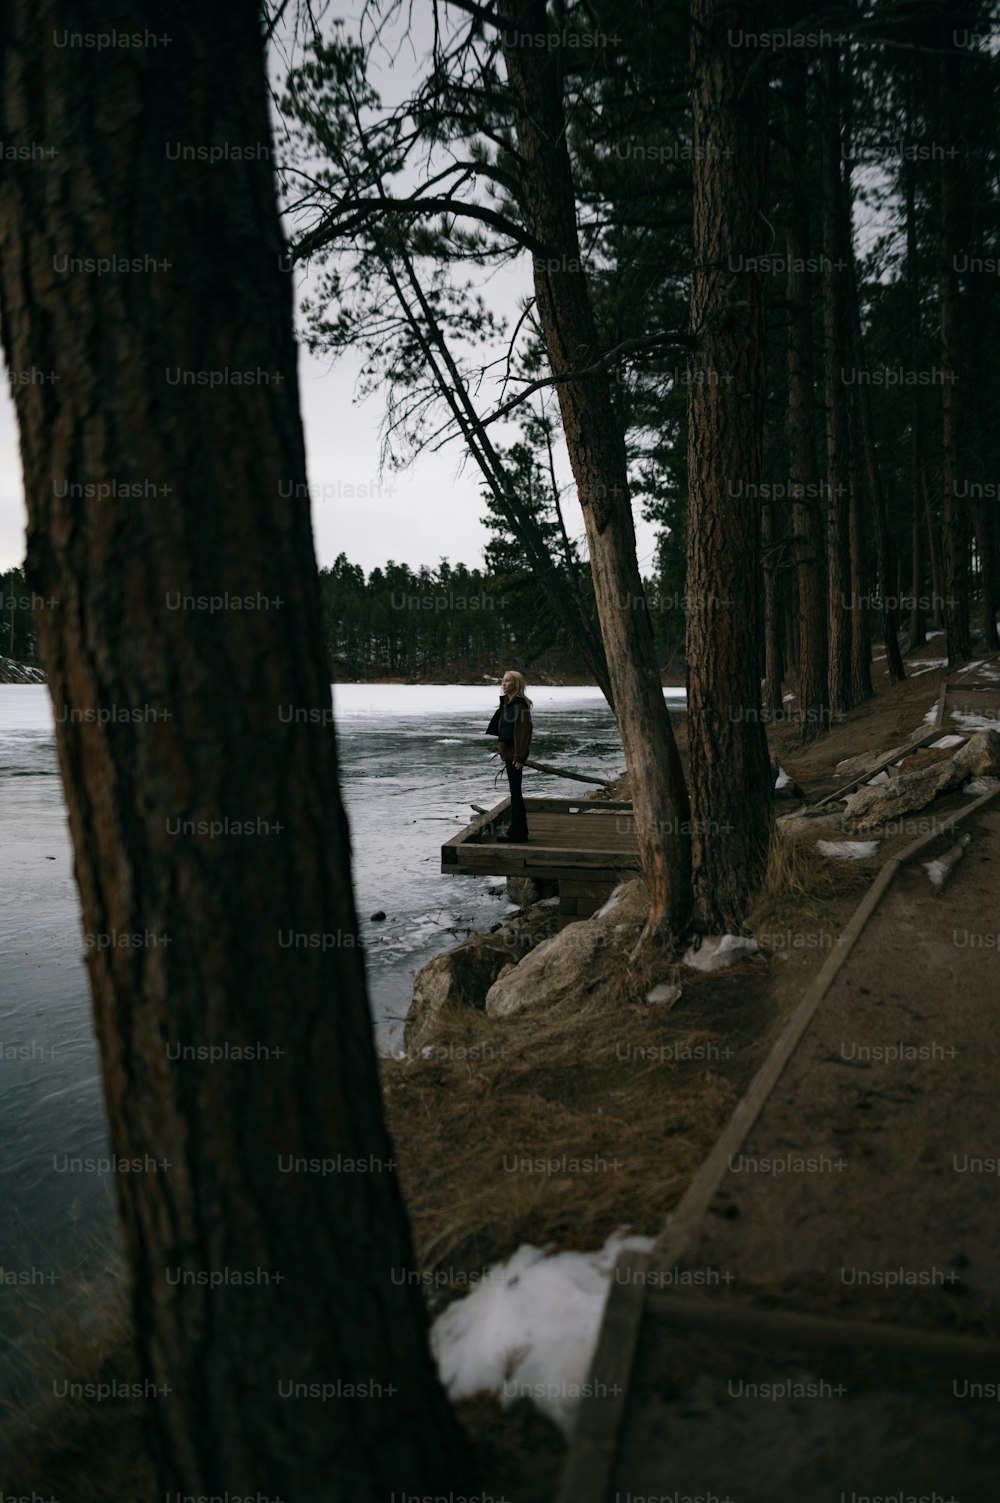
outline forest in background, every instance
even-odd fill
[[[478,1465],[434,1366],[404,1197],[384,1119],[333,728],[320,586],[308,513],[289,259],[324,264],[305,322],[318,350],[363,350],[366,382],[388,395],[387,463],[453,436],[479,468],[510,548],[608,696],[621,734],[649,913],[627,966],[664,972],[695,935],[740,934],[764,879],[773,826],[766,704],[796,654],[803,737],[870,696],[871,637],[884,633],[890,677],[904,672],[898,644],[939,611],[951,665],[996,642],[996,39],[994,6],[957,0],[771,9],[765,33],[751,0],[694,0],[688,5],[452,0],[432,6],[433,32],[405,37],[420,76],[398,73],[389,105],[377,98],[368,66],[392,18],[410,26],[427,8],[366,3],[362,41],[282,0],[262,25],[256,0],[172,7],[166,46],[68,48],[54,38],[107,25],[97,0],[47,0],[9,12],[0,121],[11,155],[0,178],[0,327],[8,373],[57,370],[57,384],[14,384],[29,519],[26,576],[57,721],[56,735],[85,933],[168,935],[170,945],[94,949],[88,963],[110,1139],[122,1162],[161,1163],[165,1171],[116,1176],[134,1358],[156,1487],[119,1496],[251,1494],[333,1503],[474,1492]],[[659,588],[685,595],[688,761],[681,761],[664,702],[631,519],[634,498],[663,517]],[[526,286],[514,326],[502,327],[469,279],[516,261]],[[283,16],[303,42],[275,123],[266,48]],[[171,609],[177,591],[280,599],[281,610]],[[127,480],[168,486],[169,505],[110,504],[100,489],[124,468]],[[218,1070],[212,1049],[277,1044],[267,1061]],[[268,833],[233,845],[198,832],[248,816]],[[560,506],[567,461],[586,531],[586,556]],[[232,362],[281,374],[269,385],[211,381]],[[285,929],[353,942],[285,950],[275,937]],[[155,43],[162,9],[138,0],[130,15]],[[76,273],[94,249],[113,249],[126,268]],[[910,578],[921,605],[901,622],[893,587]],[[281,136],[283,201],[276,200],[271,122]],[[49,132],[38,157],[21,139],[26,120]],[[111,711],[146,704],[164,713],[117,723]],[[38,1428],[65,1446],[66,1409]],[[255,1291],[227,1270],[275,1273]],[[765,1025],[754,1011],[741,1024],[752,1048]],[[321,1186],[309,1165],[350,1165]],[[165,1065],[175,1044],[192,1052],[176,1072]],[[197,361],[191,384],[163,379]],[[289,1404],[283,1378],[309,1401]],[[308,1167],[284,1174],[281,1153]]]

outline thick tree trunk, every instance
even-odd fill
[[[316,1503],[468,1489],[464,1443],[430,1358],[421,1292],[409,1278],[411,1239],[382,1114],[335,750],[299,416],[291,291],[275,202],[263,47],[255,4],[132,6],[128,20],[150,43],[104,51],[53,45],[57,35],[108,31],[107,9],[87,0],[22,0],[6,8],[2,137],[20,139],[29,120],[56,155],[5,169],[0,187],[0,293],[8,367],[54,369],[58,382],[15,388],[29,516],[28,564],[32,588],[57,602],[37,623],[53,704],[86,932],[146,937],[144,944],[87,950],[112,1152],[144,1170],[118,1174],[117,1189],[142,1378],[157,1387],[147,1419],[162,1495],[259,1494]],[[247,151],[236,163],[168,159],[176,144]]]
[[[852,599],[849,540],[850,496],[848,394],[846,384],[850,364],[845,303],[847,265],[842,243],[842,197],[838,63],[835,51],[827,50],[819,62],[822,88],[822,140],[823,304],[828,506],[827,521],[828,611],[828,694],[831,714],[840,715],[852,707],[851,678],[852,613],[858,607]]]
[[[768,722],[775,722],[781,714],[784,667],[782,646],[783,626],[778,577],[778,556],[780,545],[777,534],[779,520],[775,515],[774,505],[769,501],[762,505],[762,555],[764,590],[764,672],[762,701],[765,717]]]
[[[788,263],[786,292],[789,314],[787,359],[788,379],[787,433],[790,479],[796,492],[792,515],[798,605],[800,734],[805,741],[826,727],[828,716],[827,609],[826,605],[821,490],[816,446],[814,372],[810,275],[810,209],[808,188],[805,61],[801,51],[788,54],[784,86],[789,194],[786,240]]]
[[[689,359],[688,450],[688,713],[693,824],[693,870],[698,924],[711,933],[740,928],[769,843],[772,799],[769,756],[761,714],[757,656],[747,648],[758,640],[759,504],[746,498],[759,495],[762,448],[764,377],[763,279],[753,262],[766,247],[766,77],[763,69],[747,71],[743,57],[727,42],[728,29],[750,19],[750,7],[713,0],[693,0],[692,29],[694,199],[691,328],[698,342]]]
[[[996,501],[978,490],[973,501],[972,518],[979,560],[984,632],[984,651],[990,653],[1000,646],[996,619],[1000,598],[1000,582],[997,571],[996,532]],[[969,353],[972,376],[969,409],[970,426],[973,438],[973,467],[979,485],[988,478],[982,393],[988,386],[988,371],[982,356],[982,346],[980,309],[985,319],[989,305],[989,296],[975,286],[969,333]],[[975,254],[985,256],[985,249],[979,248]],[[977,275],[974,285],[982,279]]]
[[[860,441],[873,519],[880,601],[881,621],[890,682],[901,682],[906,676],[898,642],[898,595],[896,579],[896,565],[887,518],[885,498],[875,439],[870,387],[864,382],[857,389],[858,437]],[[864,368],[863,339],[857,290],[856,265],[851,248],[849,293],[855,362],[859,368]],[[872,691],[866,662],[862,682],[867,681],[869,697]]]
[[[943,631],[945,623],[945,608],[941,540],[939,528],[936,521],[926,466],[921,473],[921,489],[923,494],[932,582],[933,609],[932,613],[935,628]]]
[[[912,601],[909,634],[909,650],[913,650],[926,642],[925,609],[922,603],[924,578],[923,563],[922,531],[924,508],[922,480],[924,471],[923,437],[920,390],[915,383],[910,392],[910,456]],[[907,299],[910,323],[910,352],[911,368],[915,371],[920,368],[921,332],[921,305],[916,227],[915,188],[915,163],[909,156],[904,166],[905,199]],[[912,138],[912,127],[908,133]]]
[[[852,609],[851,614],[850,696],[852,705],[858,705],[870,698],[873,692],[870,675],[871,649],[871,635],[869,623],[870,586],[868,568],[867,541],[861,505],[861,496],[857,470],[857,458],[852,458],[850,468],[849,548]]]
[[[596,601],[617,718],[629,775],[643,870],[652,893],[652,907],[645,937],[660,933],[678,938],[689,926],[691,914],[690,815],[684,775],[665,704],[637,558],[624,445],[606,373],[561,381],[557,388],[568,451],[585,520]],[[553,373],[559,377],[592,363],[600,350],[578,236],[575,198],[565,134],[559,48],[542,48],[536,41],[550,29],[544,0],[504,0],[499,9],[501,43],[510,87],[517,141],[521,207],[525,228],[547,248],[547,256],[534,258],[534,283],[537,313]]]
[[[940,351],[942,383],[943,491],[942,551],[946,647],[949,667],[971,658],[968,571],[968,521],[962,497],[968,494],[968,474],[963,447],[966,417],[963,381],[968,375],[963,348],[960,299],[956,258],[963,247],[961,229],[963,202],[962,146],[955,119],[960,79],[953,48],[947,47],[939,62],[941,142],[947,143],[940,165],[939,273]]]

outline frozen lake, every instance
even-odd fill
[[[0,849],[4,882],[0,891],[0,1174],[4,1188],[0,1233],[0,1264],[23,1267],[41,1258],[50,1267],[84,1235],[108,1229],[114,1187],[109,1177],[59,1171],[65,1156],[100,1157],[106,1146],[82,942],[82,929],[48,691],[45,685],[0,685]],[[471,802],[489,805],[507,793],[484,732],[500,693],[489,683],[477,686],[336,685],[333,691],[344,797],[351,825],[355,893],[366,950],[372,1007],[380,1048],[398,1048],[415,970],[467,932],[485,930],[511,908],[499,879],[442,876],[439,846],[473,817]],[[625,769],[620,740],[609,708],[598,689],[529,687],[536,731],[532,750],[541,760],[592,773]],[[582,785],[529,771],[524,792],[580,795]],[[683,691],[666,690],[669,703],[683,704]],[[388,919],[374,924],[368,915],[381,908]]]

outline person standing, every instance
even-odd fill
[[[522,793],[522,770],[528,756],[532,734],[531,701],[525,696],[525,676],[514,670],[509,670],[503,675],[500,703],[487,729],[487,734],[498,736],[498,750],[505,766],[510,792],[510,824],[508,830],[497,837],[500,843],[525,843],[528,839],[527,815]]]

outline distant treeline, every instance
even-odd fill
[[[562,668],[587,674],[577,648],[548,607],[533,573],[502,574],[443,561],[435,568],[424,566],[417,570],[391,561],[366,573],[341,554],[333,566],[320,571],[326,645],[332,671],[337,677],[354,678],[449,676],[477,678],[506,666],[530,668],[532,664],[558,661]],[[683,636],[683,600],[665,597],[647,583],[647,600],[664,665]]]
[[[556,670],[588,675],[578,649],[551,610],[531,570],[504,572],[442,561],[435,567],[412,568],[392,561],[367,573],[341,554],[332,566],[319,571],[326,648],[332,674],[339,678],[414,677],[438,676],[479,678],[502,667],[545,664]],[[35,666],[39,662],[32,596],[21,568],[0,574],[0,655]],[[646,581],[646,598],[663,666],[678,666],[683,636],[683,596],[664,596],[657,583]]]
[[[12,569],[0,574],[0,656],[34,665],[38,665],[38,644],[32,609],[33,597],[26,584],[23,569]]]

